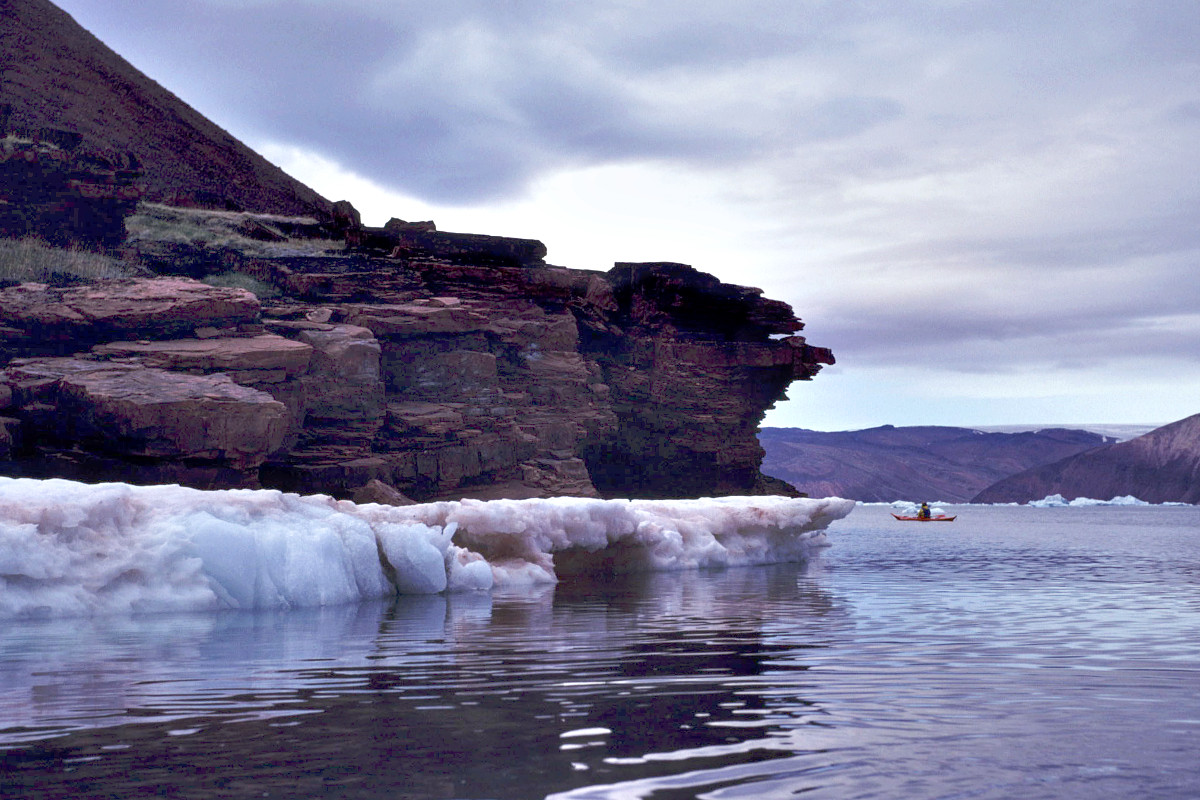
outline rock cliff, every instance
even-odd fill
[[[142,193],[138,161],[130,155],[105,159],[77,152],[83,138],[73,132],[42,128],[24,137],[9,131],[4,121],[9,117],[10,106],[0,105],[0,205],[0,236],[15,237],[36,236],[62,245],[117,246],[126,238],[125,219],[134,209]]]
[[[761,475],[757,424],[792,381],[811,378],[833,356],[794,334],[803,327],[788,306],[680,264],[619,264],[607,274],[545,265],[540,242],[427,232],[397,245],[393,231],[353,228],[352,241],[376,241],[353,252],[255,259],[242,265],[278,289],[280,297],[266,302],[244,289],[217,288],[180,275],[66,287],[26,284],[0,289],[0,460],[3,473],[145,483],[174,482],[203,488],[267,486],[302,492],[417,498],[576,496],[658,497],[794,491]],[[230,253],[208,253],[212,269],[228,267]]]
[[[1040,467],[1011,476],[981,491],[972,501],[983,503],[1006,502],[1026,502],[1061,493],[1067,500],[1084,497],[1106,500],[1130,495],[1151,503],[1177,502],[1200,504],[1200,415],[1194,415],[1125,442],[1110,444]]]

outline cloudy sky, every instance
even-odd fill
[[[57,0],[57,4],[148,75],[329,199],[351,199],[369,224],[433,218],[441,229],[538,238],[547,243],[551,264],[606,270],[616,261],[678,260],[793,304],[811,343],[832,348],[839,360],[768,415],[767,424],[837,430],[888,424],[1161,423],[1200,412],[1200,3],[1195,0],[705,0],[422,0]]]

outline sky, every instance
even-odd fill
[[[705,0],[438,0],[57,0],[60,7],[130,62],[263,155],[331,200],[347,199],[376,227],[389,219],[434,220],[439,229],[541,239],[552,265],[607,270],[617,261],[677,261],[792,304],[810,344],[831,348],[838,360],[767,413],[766,425],[841,431],[883,425],[1159,424],[1200,413],[1200,33],[1200,4],[1193,0]]]

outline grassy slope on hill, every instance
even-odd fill
[[[53,247],[36,239],[16,239],[0,238],[0,282],[32,282],[61,285],[111,278],[129,277],[145,274],[144,270],[132,263],[121,259],[83,249]]]

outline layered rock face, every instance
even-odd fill
[[[600,366],[618,418],[618,435],[591,443],[585,453],[596,485],[604,494],[637,497],[691,496],[787,490],[758,473],[763,454],[756,435],[765,410],[782,397],[793,380],[811,378],[823,363],[833,363],[830,351],[808,346],[803,338],[791,335],[803,327],[786,304],[761,298],[760,290],[728,285],[682,264],[619,264],[605,277],[613,295],[600,300],[610,311],[600,319],[584,319],[585,350]]]
[[[186,278],[120,281],[66,289],[27,284],[0,290],[0,348],[7,366],[0,375],[0,465],[5,473],[145,483],[172,481],[203,488],[270,486],[294,491],[395,498],[522,497],[558,495],[652,497],[790,491],[760,474],[756,424],[794,379],[808,379],[833,357],[793,334],[802,327],[788,306],[679,264],[622,264],[606,274],[543,265],[535,245],[496,237],[457,240],[451,235],[392,250],[391,258],[358,255],[272,261],[259,270],[296,299],[266,306],[245,290],[215,288]]]
[[[0,126],[27,131],[66,128],[95,154],[132,153],[137,157],[105,182],[86,181],[87,191],[120,204],[97,241],[117,245],[120,216],[135,193],[164,204],[291,215],[293,222],[242,220],[237,235],[280,248],[255,250],[177,235],[150,241],[138,235],[126,254],[150,272],[181,277],[106,283],[66,289],[32,284],[0,288],[0,472],[146,483],[172,481],[203,488],[257,486],[375,498],[524,497],[553,495],[678,496],[793,490],[758,473],[757,422],[793,380],[809,378],[833,356],[794,335],[802,326],[787,306],[678,264],[623,264],[606,274],[546,266],[546,246],[534,240],[437,231],[433,223],[393,220],[381,229],[366,228],[349,202],[331,203],[274,167],[126,63],[46,0],[0,0],[4,79]],[[6,230],[16,236],[34,230],[79,239],[79,214],[36,216],[10,206]],[[192,279],[233,270],[273,285],[285,299],[265,306],[248,291],[212,288]],[[53,148],[29,145],[9,166],[42,195],[62,193],[44,170],[25,169]],[[344,241],[346,253],[284,247],[292,236]]]
[[[13,136],[7,126],[11,106],[0,104],[0,135],[8,134],[0,142],[0,235],[11,237],[35,236],[62,244],[114,246],[122,242],[126,235],[124,220],[134,210],[143,190],[138,181],[141,175],[136,159],[127,154],[109,160],[76,152],[82,138],[72,132],[45,128]]]

